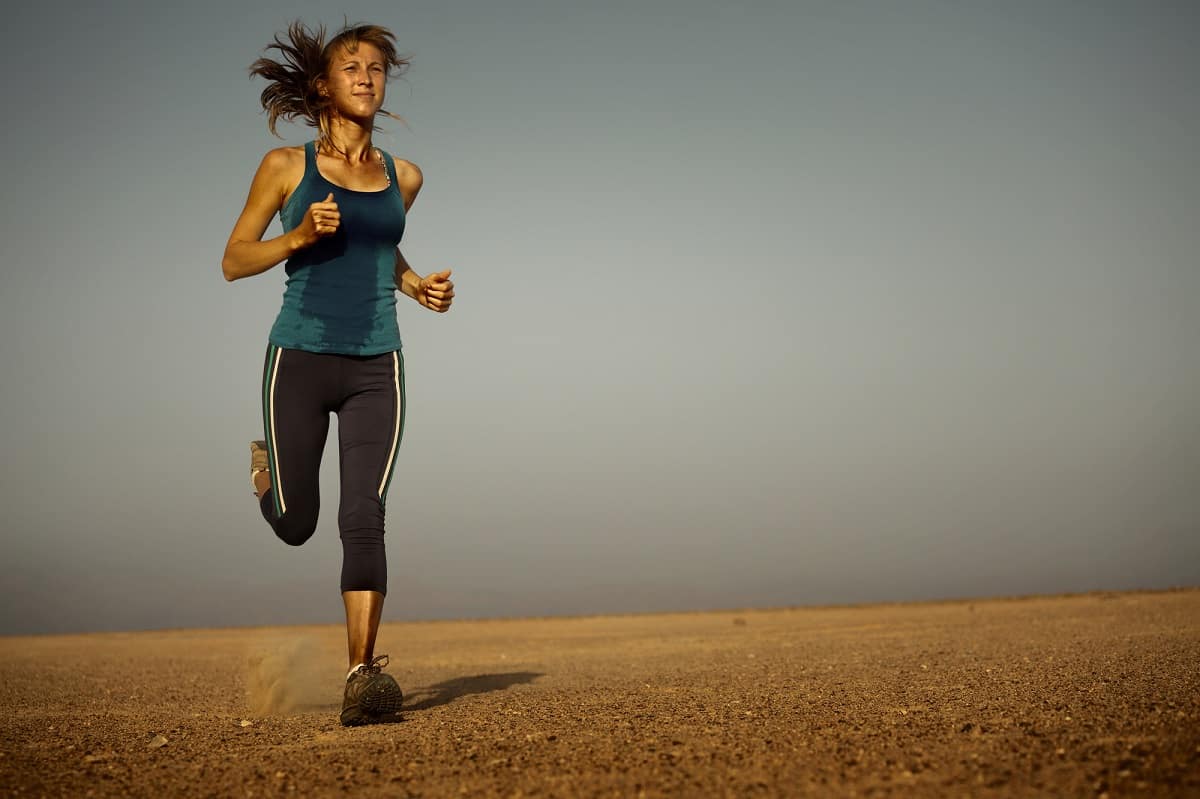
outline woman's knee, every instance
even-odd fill
[[[312,537],[316,529],[319,511],[319,501],[302,501],[288,506],[282,515],[277,515],[272,493],[269,489],[260,499],[260,509],[264,518],[270,525],[279,539],[292,546],[300,546]]]
[[[279,539],[292,546],[300,546],[310,539],[315,532],[317,524],[317,512],[306,513],[290,510],[285,515],[272,521],[272,528]]]
[[[344,537],[346,533],[352,531],[360,536],[364,533],[370,536],[370,531],[376,531],[379,536],[383,535],[384,517],[384,512],[382,504],[376,496],[364,496],[360,497],[343,497],[339,510],[339,529]]]

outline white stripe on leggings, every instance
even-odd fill
[[[399,370],[397,353],[393,351],[393,381],[396,400],[394,418],[394,428],[391,448],[386,463],[384,473],[377,492],[381,500],[392,470],[398,444],[400,428],[400,421],[403,410],[401,406],[402,401],[399,384]]]
[[[275,389],[279,366],[282,355],[283,349],[279,348],[276,353],[276,357],[271,376],[269,392],[269,399],[271,434],[271,447],[273,451],[275,469],[272,475],[273,485],[279,505],[281,515],[286,512],[286,505],[284,498],[281,470],[279,466],[279,439],[276,431],[275,394]]]

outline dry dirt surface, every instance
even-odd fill
[[[336,626],[194,630],[0,638],[0,690],[4,711],[0,741],[0,794],[11,796],[472,796],[699,796],[1200,796],[1200,590],[877,606],[577,618],[384,624],[378,646],[408,696],[402,722],[347,729],[338,724],[344,666],[344,631]]]

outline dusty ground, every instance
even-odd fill
[[[409,694],[405,719],[396,724],[346,730],[337,724],[344,653],[341,627],[199,630],[0,639],[0,793],[8,795],[261,796],[768,796],[932,795],[937,796],[1200,796],[1200,590],[1172,592],[800,610],[384,625],[378,650],[393,656],[392,671]]]

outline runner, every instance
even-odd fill
[[[264,273],[285,260],[287,279],[281,308],[268,337],[262,392],[265,439],[251,442],[251,481],[263,515],[281,541],[298,547],[315,532],[319,507],[318,472],[331,412],[339,415],[340,501],[337,518],[344,553],[340,586],[345,606],[349,657],[341,723],[348,726],[396,719],[403,694],[393,678],[382,671],[389,658],[373,653],[387,585],[383,512],[405,421],[404,376],[394,290],[441,314],[449,309],[455,292],[448,269],[422,277],[413,271],[397,247],[405,228],[405,217],[422,185],[422,172],[410,162],[389,155],[371,144],[377,113],[398,118],[383,109],[387,79],[402,74],[410,62],[397,54],[392,32],[375,25],[348,26],[325,42],[325,31],[295,22],[266,49],[278,51],[280,59],[259,58],[249,72],[269,81],[260,98],[273,134],[279,119],[302,121],[317,130],[317,138],[301,146],[277,148],[266,153],[251,183],[248,199],[233,229],[221,265],[228,281]],[[285,232],[265,241],[263,235],[278,212]]]

